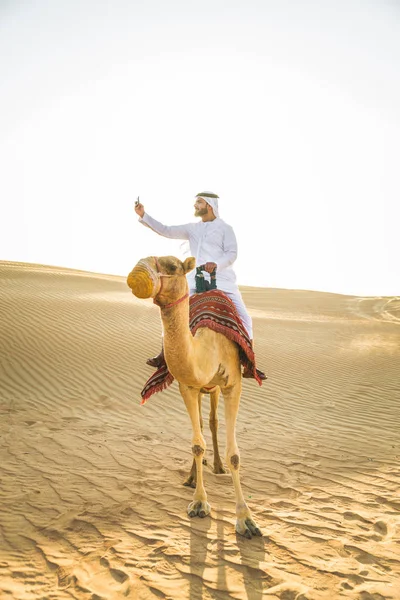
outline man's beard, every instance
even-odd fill
[[[199,209],[195,210],[195,217],[202,216],[206,214],[207,214],[207,209],[206,207],[202,209]]]

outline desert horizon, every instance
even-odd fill
[[[324,292],[240,286],[243,298],[253,319],[257,364],[269,377],[260,388],[254,380],[244,380],[236,435],[241,453],[241,478],[245,497],[264,536],[248,540],[235,533],[235,505],[231,476],[212,473],[212,445],[208,422],[209,399],[202,401],[206,442],[205,483],[211,506],[210,517],[190,519],[185,511],[194,491],[182,485],[192,462],[190,421],[176,383],[140,406],[140,391],[153,371],[144,361],[159,351],[161,331],[159,310],[151,301],[134,298],[123,277],[37,264],[0,261],[0,453],[0,597],[18,600],[46,598],[62,599],[157,598],[192,600],[202,599],[359,600],[400,599],[400,470],[399,400],[400,396],[400,298],[396,296],[353,296]],[[219,408],[219,439],[222,458],[226,444],[222,397]]]

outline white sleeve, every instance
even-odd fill
[[[225,229],[223,243],[223,252],[224,250],[223,258],[219,261],[217,265],[217,269],[222,269],[226,268],[235,262],[238,253],[237,242],[235,234],[232,227],[229,226]]]
[[[145,213],[142,218],[139,218],[139,222],[148,227],[160,235],[164,237],[175,239],[183,239],[188,240],[190,231],[192,224],[190,223],[181,225],[173,226],[168,226],[161,223],[156,220],[146,213]]]

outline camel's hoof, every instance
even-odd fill
[[[194,501],[189,504],[187,511],[189,517],[192,518],[196,516],[203,518],[210,514],[211,509],[209,504],[206,502],[196,501]]]
[[[226,470],[223,466],[223,465],[219,463],[220,464],[214,465],[214,467],[213,472],[216,474],[226,474],[227,471]]]
[[[193,488],[194,490],[196,487],[196,480],[193,476],[190,476],[184,481],[183,485],[189,487]]]
[[[253,535],[256,536],[262,536],[262,532],[258,527],[254,520],[249,517],[241,519],[237,519],[236,528],[237,533],[246,537],[247,539],[251,539]]]

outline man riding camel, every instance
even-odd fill
[[[247,311],[240,292],[236,282],[236,275],[232,266],[237,257],[237,243],[233,228],[219,217],[218,206],[218,195],[208,191],[196,194],[194,206],[195,211],[194,216],[202,219],[198,222],[174,226],[166,226],[156,220],[147,213],[141,203],[135,203],[135,211],[139,217],[139,222],[148,227],[160,235],[167,238],[189,240],[191,255],[195,257],[197,265],[205,265],[205,269],[208,275],[217,267],[217,287],[231,299],[253,344],[253,335],[252,320]],[[195,271],[191,271],[187,276],[190,296],[196,292]],[[148,360],[147,364],[156,367],[160,367],[163,361],[163,352],[161,354]],[[253,376],[249,369],[245,369],[243,377],[249,378]],[[263,373],[261,379],[267,379]]]

